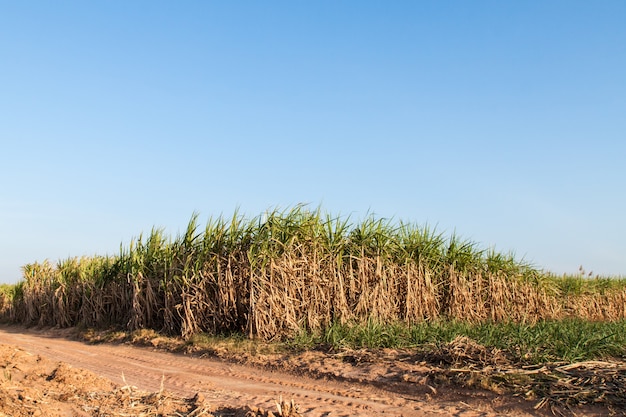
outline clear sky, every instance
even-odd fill
[[[97,254],[114,254],[133,237],[157,225],[175,237],[196,210],[202,221],[212,215],[231,215],[236,208],[251,218],[268,209],[308,203],[333,214],[363,218],[367,213],[432,226],[504,252],[510,251],[539,267],[559,273],[576,272],[579,265],[594,273],[626,276],[626,1],[575,1],[159,1],[0,1],[0,282],[17,282],[21,265],[38,260]]]

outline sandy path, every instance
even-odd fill
[[[306,416],[394,416],[428,416],[489,417],[503,414],[494,412],[490,404],[468,403],[443,398],[431,399],[416,388],[415,394],[409,392],[402,395],[366,384],[348,382],[319,380],[230,363],[210,358],[198,358],[126,345],[91,345],[57,336],[53,333],[31,330],[15,327],[0,326],[0,343],[18,346],[27,351],[55,361],[62,361],[106,377],[117,383],[133,385],[142,390],[159,391],[162,380],[165,390],[186,397],[202,392],[208,402],[218,407],[258,406],[275,411],[275,402],[280,396],[288,400],[293,399]],[[532,415],[522,410],[509,410],[508,416],[523,416]]]

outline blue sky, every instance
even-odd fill
[[[391,217],[434,227],[517,256],[553,272],[576,272],[579,265],[597,274],[626,275],[626,224],[624,220],[626,167],[626,1],[403,1],[215,2],[210,1],[0,2],[0,178],[0,282],[18,281],[22,264],[38,260],[107,253],[114,254],[133,237],[155,225],[176,236],[196,210],[203,220],[212,215],[231,215],[236,208],[252,218],[267,209],[307,203],[338,215]]]

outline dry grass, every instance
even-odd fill
[[[431,372],[432,379],[447,384],[451,382],[468,387],[478,387],[501,393],[516,393],[536,402],[535,409],[550,408],[555,415],[559,415],[559,410],[564,410],[581,405],[600,405],[614,411],[626,409],[626,364],[622,361],[586,361],[570,363],[552,362],[528,366],[513,363],[497,349],[487,348],[466,337],[460,337],[444,345],[436,352],[431,353],[429,360],[445,364],[445,368]]]

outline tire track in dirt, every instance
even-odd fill
[[[224,407],[255,406],[273,410],[280,395],[286,400],[294,399],[306,416],[331,416],[376,415],[418,417],[430,416],[489,417],[497,414],[478,410],[468,404],[456,402],[437,402],[409,395],[402,396],[370,385],[336,381],[324,381],[220,361],[215,359],[193,357],[132,346],[103,344],[91,345],[67,339],[45,331],[28,330],[18,327],[0,326],[0,342],[19,346],[33,354],[68,363],[77,368],[83,368],[110,379],[115,383],[135,386],[141,390],[158,391],[162,385],[165,390],[187,398],[200,392],[215,408]],[[528,414],[515,413],[519,416]]]

